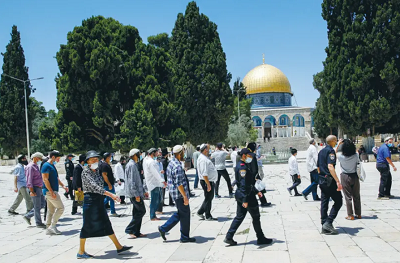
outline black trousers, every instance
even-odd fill
[[[377,169],[380,173],[381,174],[379,190],[379,197],[390,196],[391,189],[392,183],[392,176],[390,170],[390,168],[388,164],[377,163]]]
[[[77,212],[78,204],[77,200],[76,202],[74,198],[72,206],[72,214],[76,214]]]
[[[203,189],[205,198],[202,205],[201,206],[197,213],[202,215],[203,214],[205,213],[206,218],[208,218],[212,217],[211,215],[212,203],[213,197],[214,199],[215,184],[214,182],[210,182],[211,187],[211,191],[209,193],[207,190],[207,185],[205,181],[204,180],[200,180],[200,183]]]
[[[215,195],[218,195],[219,191],[219,187],[221,179],[221,175],[224,178],[227,183],[227,187],[228,187],[229,194],[232,194],[233,189],[232,187],[230,178],[228,173],[226,169],[222,170],[217,170],[218,173],[218,177],[217,181],[215,185]]]
[[[132,213],[132,219],[128,226],[126,227],[125,232],[125,233],[130,234],[132,234],[138,237],[141,233],[140,231],[142,223],[142,219],[145,214],[146,214],[146,210],[143,199],[141,197],[140,202],[136,202],[136,198],[130,198],[131,202],[133,206]]]
[[[321,194],[321,224],[324,224],[325,222],[332,223],[337,216],[339,211],[343,204],[342,195],[341,191],[337,191],[337,185],[334,179],[329,187],[328,186],[326,182],[320,184]],[[329,215],[328,217],[329,201],[331,197],[334,203],[330,211]]]
[[[245,217],[248,211],[252,217],[252,221],[253,227],[256,233],[257,239],[260,239],[264,237],[264,236],[263,232],[261,228],[260,217],[259,207],[258,207],[257,201],[254,196],[254,202],[249,202],[249,206],[246,208],[243,207],[241,202],[237,202],[237,213],[235,218],[234,218],[229,230],[226,236],[227,239],[232,239],[237,230],[238,229],[245,218]],[[254,203],[257,204],[257,205],[254,205]]]
[[[74,200],[73,183],[73,181],[69,180],[67,180],[68,186],[68,194],[67,192],[66,196],[70,196],[70,199],[73,200]]]
[[[296,173],[295,175],[291,175],[293,183],[294,184],[290,187],[289,188],[290,190],[294,190],[296,195],[300,194],[299,193],[297,189],[297,186],[301,184],[301,179],[297,177],[299,176]]]

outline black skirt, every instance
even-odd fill
[[[89,193],[85,193],[84,197],[83,212],[83,224],[80,235],[80,238],[84,238],[99,237],[108,236],[114,234],[111,223],[108,216],[107,211],[104,204],[104,196],[99,194]]]

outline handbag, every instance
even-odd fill
[[[125,196],[126,192],[125,194],[124,185],[126,183],[121,183],[121,185],[117,184],[115,184],[115,191],[117,196]]]
[[[364,182],[366,178],[366,174],[364,168],[363,169],[363,164],[360,162],[358,162],[357,165],[357,170],[356,168],[357,174],[358,176],[360,181]]]
[[[259,180],[257,180],[255,184],[255,188],[259,191],[263,191],[266,187],[265,183],[263,181]]]
[[[84,192],[82,191],[75,191],[75,200],[78,204],[78,206],[82,206],[83,205],[84,197]]]

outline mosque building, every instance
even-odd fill
[[[287,141],[295,137],[302,137],[308,140],[312,135],[313,120],[311,114],[314,108],[293,106],[292,99],[293,94],[289,80],[281,70],[271,65],[265,64],[264,59],[262,64],[249,71],[242,81],[246,89],[247,97],[252,98],[251,113],[252,119],[254,123],[254,128],[258,130],[258,136],[260,140],[267,138],[286,138]]]

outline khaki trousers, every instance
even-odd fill
[[[53,198],[50,193],[51,192],[46,192],[47,210],[47,221],[46,223],[47,227],[51,227],[49,226],[55,227],[59,219],[63,213],[64,211],[64,206],[62,202],[59,194],[55,191],[54,193],[56,194],[56,198]]]

